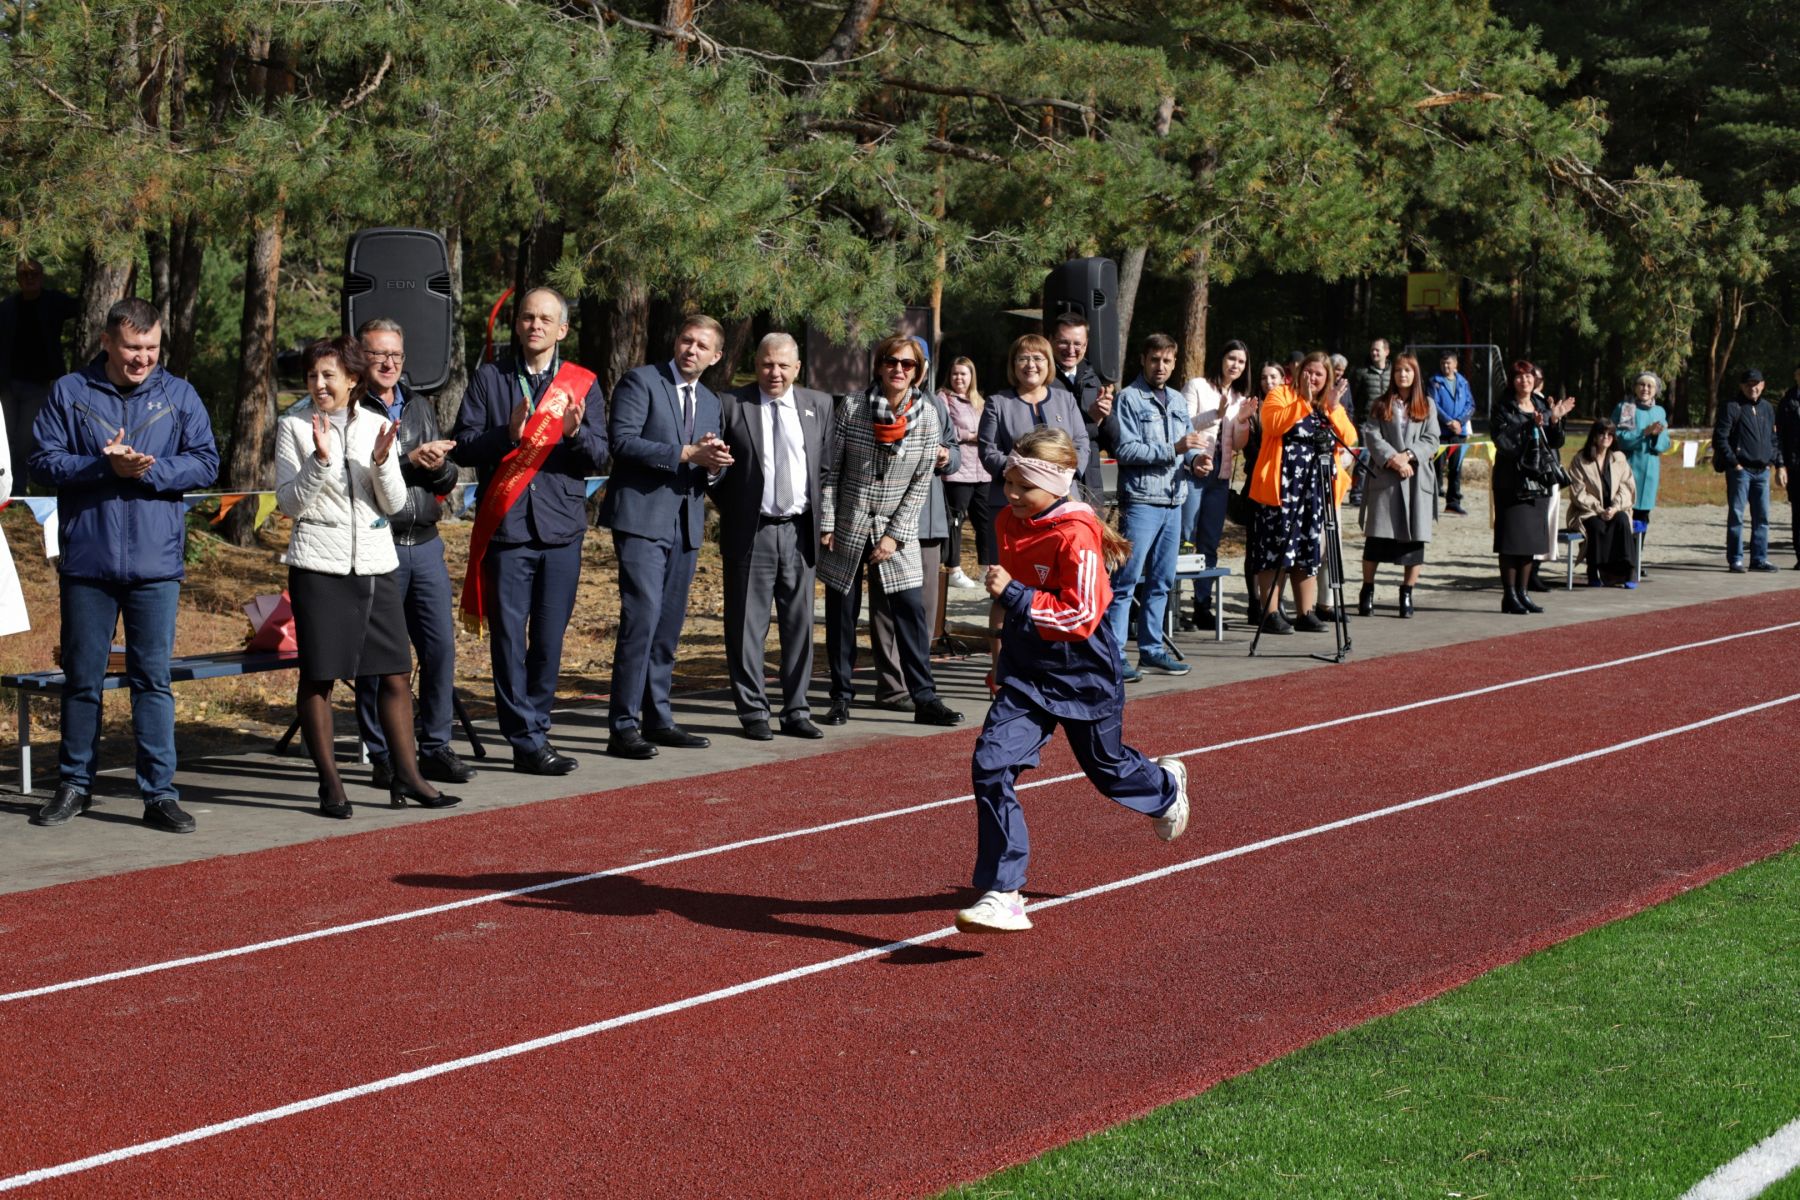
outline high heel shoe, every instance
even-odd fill
[[[319,801],[319,811],[322,816],[337,819],[348,819],[353,815],[351,806],[342,794],[341,787],[338,791],[338,799],[334,802],[331,796],[331,789],[329,785],[321,784],[318,789]]]
[[[1531,599],[1526,589],[1520,589],[1516,594],[1519,603],[1527,614],[1537,614],[1546,611]]]
[[[408,786],[402,780],[396,779],[389,784],[390,805],[395,808],[403,808],[408,801],[428,809],[448,808],[460,803],[461,797],[439,792],[435,795],[427,795]]]
[[[1374,596],[1375,586],[1371,583],[1362,584],[1359,594],[1357,611],[1359,616],[1367,617],[1373,615],[1374,609]]]
[[[1500,612],[1511,615],[1526,615],[1529,611],[1521,602],[1518,594],[1511,585],[1505,585],[1504,590],[1504,597]]]
[[[1404,585],[1399,588],[1398,616],[1403,619],[1411,618],[1414,614],[1413,587]]]

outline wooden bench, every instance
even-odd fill
[[[243,651],[175,657],[170,663],[171,685],[197,680],[221,678],[297,668],[299,655],[293,651]],[[60,695],[66,687],[66,675],[59,670],[0,676],[0,686],[17,690],[21,795],[32,792],[31,735],[30,722],[32,696],[36,695]],[[476,758],[486,758],[486,748],[477,737],[460,697],[455,697],[455,712]],[[126,673],[122,667],[108,671],[102,681],[102,691],[127,687]],[[276,754],[285,752],[298,726],[297,719],[276,744]]]

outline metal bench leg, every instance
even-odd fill
[[[1565,591],[1572,591],[1575,571],[1575,544],[1570,544],[1566,547],[1568,551],[1565,557],[1567,570]]]
[[[18,690],[18,730],[20,753],[21,795],[29,795],[32,790],[32,776],[30,726],[30,697],[28,692],[22,688]]]
[[[469,714],[460,696],[453,691],[453,705],[455,714],[476,759],[485,759],[488,755],[486,747],[475,731]]]
[[[1212,586],[1213,612],[1215,620],[1215,643],[1223,643],[1223,608],[1222,585],[1223,576],[1217,576],[1210,581]]]

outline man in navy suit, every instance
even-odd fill
[[[604,471],[608,449],[603,394],[591,374],[560,360],[557,347],[568,331],[568,303],[553,289],[541,287],[528,291],[519,303],[511,351],[478,369],[465,394],[454,432],[456,462],[476,467],[483,500],[476,527],[479,533],[503,486],[517,478],[479,564],[480,589],[485,598],[498,721],[502,734],[512,746],[514,770],[537,775],[565,775],[577,769],[578,761],[555,750],[548,740],[565,632],[573,610],[580,573],[582,545],[587,526],[585,477]],[[560,401],[547,395],[558,381],[575,393],[556,426],[545,431],[556,441],[531,475],[503,469],[507,459],[537,447],[541,422],[552,418]]]
[[[677,332],[672,360],[664,364],[639,366],[626,374],[615,389],[608,424],[615,461],[600,519],[612,528],[619,573],[620,609],[609,710],[608,755],[636,760],[655,757],[658,746],[704,749],[710,740],[677,726],[670,703],[674,660],[703,532],[705,490],[732,462],[730,450],[720,438],[721,405],[699,377],[721,357],[724,330],[711,316],[689,315]]]

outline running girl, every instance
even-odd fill
[[[1103,619],[1112,596],[1107,571],[1128,553],[1130,544],[1103,524],[1088,505],[1069,498],[1078,460],[1074,441],[1063,430],[1039,427],[1018,440],[1007,460],[1003,481],[1007,506],[997,518],[1000,565],[988,568],[985,584],[1003,618],[993,684],[996,693],[974,753],[972,772],[978,818],[978,843],[973,885],[986,893],[973,906],[956,913],[956,928],[969,933],[1014,932],[1031,928],[1021,897],[1029,853],[1027,827],[1014,789],[1019,774],[1038,764],[1040,751],[1060,724],[1084,773],[1106,797],[1153,818],[1156,834],[1166,842],[1180,836],[1189,820],[1185,765],[1176,758],[1151,759],[1122,743],[1123,685],[1120,651]]]

